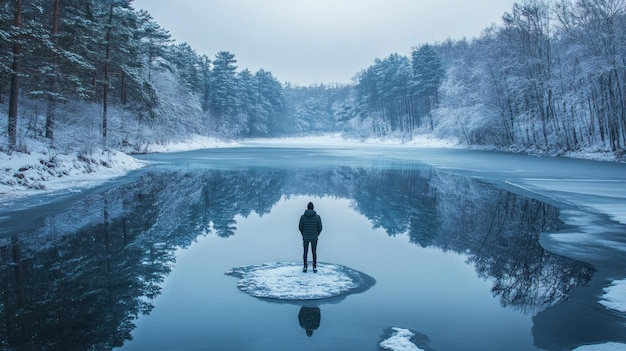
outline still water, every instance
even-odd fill
[[[625,339],[621,318],[601,311],[588,318],[604,332],[596,341],[596,331],[557,330],[554,325],[567,325],[580,306],[566,303],[587,286],[597,270],[592,265],[550,253],[539,244],[540,233],[558,231],[563,227],[557,207],[413,161],[386,158],[377,153],[356,155],[335,150],[242,148],[207,150],[176,154],[144,156],[154,164],[121,180],[74,196],[36,206],[18,206],[0,217],[4,227],[0,243],[0,350],[375,350],[393,327],[410,329],[417,335],[412,341],[424,350],[501,350],[570,349],[585,342]],[[376,284],[366,291],[334,299],[289,303],[252,297],[237,290],[237,279],[223,273],[234,267],[272,262],[301,262],[301,239],[297,229],[298,220],[310,200],[325,223],[318,247],[318,261],[348,266],[375,278]],[[308,336],[298,317],[314,310],[320,325]]]

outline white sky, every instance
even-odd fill
[[[322,83],[349,83],[355,74],[371,65],[376,58],[383,58],[394,52],[408,56],[412,48],[427,43],[439,42],[448,39],[474,38],[493,23],[500,24],[502,15],[513,7],[515,0],[265,0],[135,0],[132,5],[137,9],[146,9],[164,29],[168,30],[176,42],[186,42],[199,54],[204,54],[213,59],[218,51],[228,51],[234,54],[240,69],[247,68],[254,72],[261,68],[272,72],[279,81],[303,85]]]

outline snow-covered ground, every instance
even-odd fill
[[[57,153],[53,150],[42,147],[35,147],[28,153],[14,152],[10,154],[0,152],[0,201],[18,197],[57,191],[88,187],[125,174],[130,171],[141,167],[145,164],[130,156],[118,151],[105,151],[101,149],[95,149],[88,153]]]
[[[358,140],[344,138],[340,133],[317,136],[312,136],[277,138],[266,139],[268,138],[248,139],[241,141],[242,145],[255,146],[290,147],[327,147],[325,148],[356,146],[360,147],[370,145],[374,146],[389,145],[400,145],[427,148],[460,148],[458,142],[454,140],[448,140],[438,139],[428,135],[415,136],[412,140],[404,140],[393,138],[371,138]]]
[[[178,152],[211,148],[226,147],[236,147],[240,145],[234,141],[226,141],[211,137],[195,135],[184,141],[169,143],[164,145],[154,144],[150,144],[147,148],[147,153],[157,153]]]
[[[276,262],[259,265],[247,266],[232,269],[225,274],[239,277],[238,288],[252,296],[264,298],[283,300],[313,300],[330,298],[339,296],[366,288],[373,284],[373,280],[369,279],[361,273],[350,268],[335,264],[319,263],[317,273],[310,269],[307,273],[303,273],[301,264],[290,262]]]
[[[70,191],[82,188],[88,188],[104,182],[124,175],[133,170],[143,167],[145,163],[123,152],[114,150],[104,150],[97,148],[88,151],[67,153],[63,153],[51,148],[46,144],[33,140],[29,140],[28,152],[13,152],[9,154],[0,151],[0,203],[14,198],[40,194],[49,192]],[[180,142],[164,145],[152,144],[147,147],[147,152],[174,152],[198,149],[222,147],[236,147],[238,143],[219,140],[215,138],[200,136],[194,136],[184,142]]]

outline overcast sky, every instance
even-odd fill
[[[393,53],[409,55],[413,47],[445,40],[477,37],[481,31],[494,23],[500,24],[502,15],[513,7],[515,0],[265,0],[135,0],[132,5],[137,9],[147,10],[164,29],[168,30],[177,43],[186,42],[199,54],[204,54],[213,59],[218,51],[228,51],[234,54],[240,69],[247,68],[254,72],[260,69],[268,70],[280,81],[303,85],[322,83],[349,83],[355,74],[371,65],[376,58],[383,58]]]

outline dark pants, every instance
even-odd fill
[[[303,256],[304,266],[307,266],[307,261],[309,242],[311,245],[311,250],[313,258],[313,266],[316,267],[317,257],[316,249],[317,247],[317,240],[313,241],[303,241],[303,251],[304,249]]]

